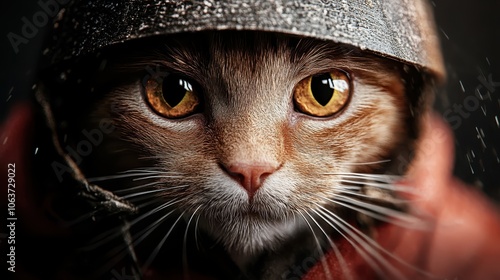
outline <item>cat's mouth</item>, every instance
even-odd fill
[[[289,220],[293,215],[287,211],[283,209],[279,209],[270,205],[266,207],[260,202],[255,201],[249,202],[244,205],[235,206],[231,209],[225,208],[213,209],[207,209],[205,213],[208,213],[207,218],[212,219],[218,222],[223,223],[227,223],[230,221],[237,222],[240,220],[244,220],[248,221],[252,223],[278,223]]]
[[[223,246],[229,250],[244,254],[250,254],[255,253],[264,249],[271,249],[278,245],[277,241],[282,240],[302,226],[299,220],[291,218],[283,219],[274,219],[266,218],[264,213],[253,210],[249,210],[239,215],[221,220],[213,217],[205,217],[205,219],[200,219],[200,227],[222,243]]]

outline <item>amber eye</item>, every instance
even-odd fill
[[[294,102],[299,111],[312,116],[323,117],[330,116],[340,111],[348,101],[350,93],[350,80],[346,73],[339,71],[330,71],[332,72],[323,73],[307,77],[297,84],[294,90]]]
[[[188,79],[176,74],[169,74],[162,78],[157,77],[151,78],[147,81],[144,87],[147,101],[156,113],[167,118],[180,118],[185,117],[197,111],[200,104],[200,98],[192,83]]]

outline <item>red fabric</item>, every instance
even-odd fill
[[[32,132],[31,125],[32,113],[30,107],[24,103],[16,106],[12,109],[8,118],[0,128],[0,168],[2,169],[1,182],[7,182],[7,170],[9,164],[15,164],[15,182],[16,200],[17,210],[22,211],[23,206],[30,203],[28,194],[25,187],[29,182],[29,178],[25,177],[27,165],[29,162],[28,150],[25,148],[28,147],[32,138]],[[8,192],[5,188],[3,192]],[[2,199],[2,204],[5,203]]]
[[[15,105],[11,110],[9,116],[0,128],[0,154],[1,182],[7,182],[7,168],[9,164],[15,164],[16,217],[22,217],[23,224],[24,229],[34,234],[46,235],[61,234],[61,227],[55,226],[54,221],[49,220],[47,215],[42,210],[44,201],[37,197],[36,189],[33,189],[33,183],[29,174],[32,174],[32,162],[38,151],[33,141],[34,131],[33,109],[30,103],[21,103]],[[0,201],[1,209],[6,209],[5,200]],[[4,191],[7,191],[5,187]]]
[[[350,279],[349,275],[356,279],[373,279],[375,275],[372,269],[356,251],[352,245],[344,239],[340,239],[336,245],[338,249],[342,254],[345,263],[340,262],[333,250],[329,251],[326,255],[325,258],[331,278],[331,279],[340,280]],[[307,274],[302,280],[309,280],[328,279],[326,272],[321,261],[319,261]],[[344,269],[342,268],[343,264],[347,265]],[[347,271],[348,275],[343,271]]]

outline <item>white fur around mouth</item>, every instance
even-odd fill
[[[205,229],[230,252],[238,252],[238,254],[253,255],[265,250],[273,250],[277,248],[284,239],[297,232],[297,229],[304,226],[299,219],[293,219],[269,222],[253,216],[241,216],[236,219],[232,219],[226,222],[204,221],[203,223],[200,219],[200,226]]]

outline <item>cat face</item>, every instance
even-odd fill
[[[121,64],[120,69],[161,69],[158,75],[136,75],[108,91],[94,114],[110,116],[116,129],[116,139],[131,144],[138,155],[137,165],[154,175],[150,187],[157,203],[171,206],[162,210],[175,209],[187,219],[196,219],[200,229],[206,231],[231,251],[251,253],[278,247],[281,241],[298,230],[306,228],[321,207],[331,208],[334,212],[342,208],[348,193],[363,194],[367,173],[383,171],[383,163],[396,157],[397,151],[409,141],[407,121],[409,117],[407,97],[399,68],[393,63],[353,49],[327,42],[261,33],[219,32],[177,36],[164,41],[138,60]]]

